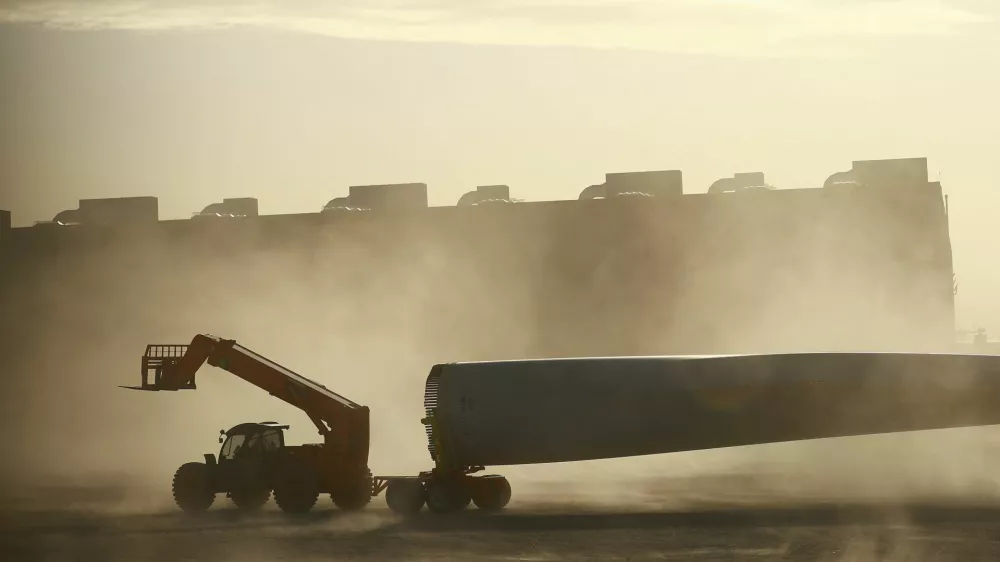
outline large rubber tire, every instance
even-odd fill
[[[240,510],[247,511],[255,511],[260,509],[269,501],[271,494],[271,490],[265,488],[263,489],[235,490],[230,493],[230,499]]]
[[[315,504],[319,495],[316,475],[310,467],[298,462],[293,461],[286,464],[279,470],[274,487],[274,499],[279,508],[287,514],[303,514],[309,512]]]
[[[425,503],[426,496],[423,484],[418,479],[400,479],[398,480],[391,480],[388,484],[386,490],[386,503],[390,510],[400,515],[415,515],[422,509]]]
[[[211,488],[210,468],[204,463],[191,462],[183,465],[175,472],[172,483],[172,492],[176,505],[183,511],[187,513],[205,512],[214,502],[215,494]]]
[[[478,508],[484,511],[497,511],[501,510],[507,506],[511,498],[512,491],[509,483],[506,478],[484,478],[473,487],[472,500]]]
[[[431,479],[426,486],[426,503],[429,510],[437,514],[442,514],[460,511],[469,505],[471,499],[468,491],[461,480],[448,478],[442,479]]]
[[[363,509],[368,506],[371,500],[373,487],[372,484],[372,476],[368,474],[342,486],[342,488],[331,494],[331,499],[337,507],[344,511],[358,511]]]

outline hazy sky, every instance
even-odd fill
[[[788,54],[789,50],[826,53],[847,51],[844,41],[914,37],[947,37],[968,32],[971,26],[987,27],[999,11],[992,0],[887,0],[493,0],[259,0],[251,3],[222,0],[159,0],[13,1],[8,3],[8,22],[40,22],[66,28],[160,30],[184,28],[216,28],[241,25],[304,32],[344,38],[533,45],[560,45],[641,48],[693,53],[731,54]]]
[[[451,204],[475,184],[506,183],[524,199],[572,198],[606,172],[682,168],[688,192],[704,191],[713,180],[740,171],[764,171],[777,187],[812,187],[857,159],[924,156],[951,196],[953,237],[960,282],[960,322],[1000,326],[1000,267],[995,265],[1000,229],[1000,194],[994,189],[1000,132],[1000,2],[993,0],[380,0],[235,2],[222,0],[32,2],[0,0],[0,208],[12,209],[16,226],[48,219],[85,197],[159,195],[162,218],[183,218],[224,196],[258,196],[264,213],[312,212],[352,184],[420,181],[430,184],[432,204]]]

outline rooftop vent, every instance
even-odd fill
[[[255,198],[226,198],[220,203],[213,203],[207,206],[194,216],[227,217],[254,217],[258,216],[258,200]]]
[[[732,178],[723,178],[718,180],[711,185],[708,190],[709,194],[724,193],[730,193],[751,190],[769,190],[774,188],[766,183],[764,173],[760,172],[752,172],[750,173],[736,173]]]
[[[474,191],[468,192],[462,195],[456,206],[464,206],[473,205],[488,200],[510,200],[510,190],[508,185],[488,185],[486,186],[480,186]]]

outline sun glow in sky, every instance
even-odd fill
[[[940,0],[408,0],[346,0],[331,2],[312,0],[242,2],[194,0],[114,1],[17,0],[4,3],[3,19],[9,22],[42,23],[61,28],[155,30],[245,26],[297,31],[343,38],[511,45],[561,45],[665,50],[673,52],[754,55],[840,54],[852,51],[851,40],[907,36],[949,36],[973,26],[994,22],[997,9],[989,3]]]

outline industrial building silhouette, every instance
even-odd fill
[[[456,307],[454,286],[427,289],[425,305],[437,310],[434,338],[469,338],[469,330],[487,331],[505,319],[479,313],[487,299],[520,302],[519,323],[529,316],[533,334],[530,356],[614,355],[839,350],[944,350],[955,341],[953,271],[947,212],[940,183],[928,181],[926,158],[854,162],[850,171],[833,174],[820,188],[775,190],[757,171],[715,181],[708,193],[685,194],[680,170],[607,174],[605,182],[584,188],[577,200],[528,202],[512,199],[508,185],[483,186],[462,196],[456,206],[428,207],[426,183],[356,186],[315,213],[259,216],[256,198],[229,199],[210,205],[190,219],[159,221],[156,197],[80,200],[79,207],[31,227],[11,228],[9,212],[0,213],[4,294],[29,295],[32,279],[55,275],[73,284],[72,262],[99,256],[107,269],[106,280],[123,290],[143,290],[138,279],[129,282],[128,268],[144,262],[143,251],[171,256],[164,273],[191,269],[203,261],[277,252],[308,255],[310,260],[338,260],[348,247],[373,255],[388,269],[428,250],[455,269],[457,277],[475,276],[476,288]],[[474,346],[482,356],[504,356],[485,334]],[[254,274],[243,265],[234,265],[234,277]]]

